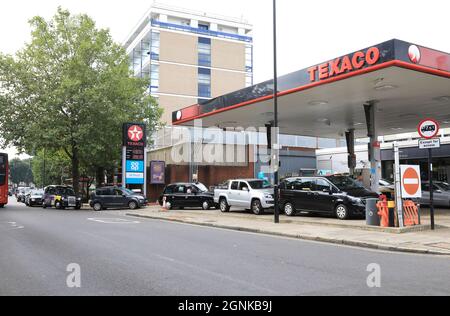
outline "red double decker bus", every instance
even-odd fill
[[[9,169],[8,162],[8,155],[3,153],[0,153],[0,208],[2,208],[7,204],[8,204],[8,169]]]

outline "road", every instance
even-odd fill
[[[450,295],[450,258],[382,252],[246,233],[126,217],[122,212],[111,211],[100,213],[82,211],[30,209],[12,202],[6,208],[0,210],[0,295],[191,295],[195,296],[216,295],[256,295],[260,296],[289,295]],[[381,288],[369,288],[367,284],[367,266],[376,263],[381,269]],[[68,264],[77,263],[81,270],[81,288],[68,288],[66,281],[71,272],[67,272]]]

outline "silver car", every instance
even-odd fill
[[[445,182],[433,182],[434,199],[433,197],[435,207],[436,206],[445,207],[450,207],[450,185]],[[430,190],[429,183],[422,183],[422,197],[419,202],[424,205],[430,205]]]

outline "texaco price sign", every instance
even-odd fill
[[[438,136],[440,128],[439,124],[433,119],[426,119],[419,124],[418,129],[419,134],[422,138],[427,139],[432,139]]]

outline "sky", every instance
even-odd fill
[[[278,63],[280,75],[301,69],[395,38],[440,50],[450,52],[449,30],[450,24],[448,17],[450,10],[450,2],[441,0],[416,1],[412,0],[382,0],[372,1],[350,0],[318,0],[310,1],[288,0],[277,0],[278,12]],[[0,52],[13,54],[29,40],[30,29],[27,20],[37,15],[50,19],[59,5],[75,13],[86,13],[92,17],[100,28],[109,28],[113,37],[117,42],[122,43],[135,25],[152,4],[153,0],[128,0],[124,1],[110,0],[16,0],[3,2],[0,14]],[[254,27],[254,68],[255,84],[273,77],[272,48],[272,0],[159,0],[158,2],[217,14],[240,17],[244,16]]]

